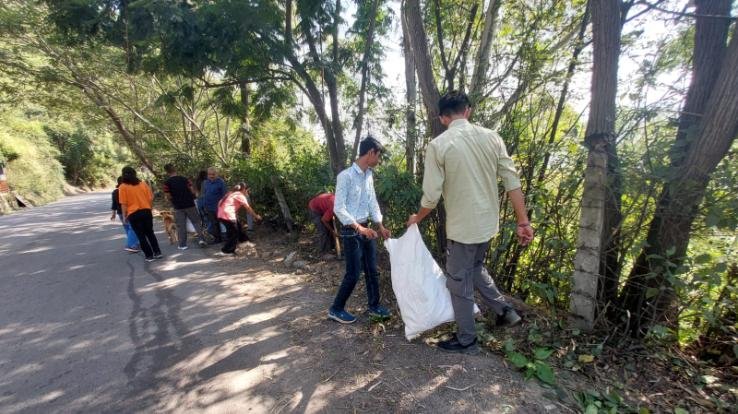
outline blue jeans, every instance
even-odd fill
[[[369,308],[373,308],[379,305],[380,300],[379,285],[379,274],[377,268],[377,260],[376,239],[369,239],[356,233],[354,229],[342,229],[341,234],[344,246],[344,252],[346,267],[346,272],[343,280],[340,286],[331,309],[335,311],[339,311],[344,310],[346,302],[351,295],[355,287],[359,277],[360,271],[364,272],[367,291],[368,304]]]
[[[139,248],[139,242],[137,237],[130,225],[131,224],[127,222],[122,225],[126,234],[126,248]],[[121,222],[123,222],[122,214],[118,214],[118,217]]]

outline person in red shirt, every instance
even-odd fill
[[[328,253],[335,248],[336,234],[333,223],[333,212],[335,197],[334,193],[321,193],[310,200],[308,207],[311,219],[315,225],[319,238],[320,253]]]

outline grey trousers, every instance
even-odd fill
[[[317,212],[313,210],[309,209],[310,217],[316,228],[316,232],[318,233],[319,241],[319,247],[321,253],[327,253],[335,248],[335,239],[325,226],[322,221],[322,215]]]
[[[449,240],[447,244],[446,285],[451,294],[451,299],[458,328],[457,337],[460,344],[466,345],[474,341],[476,337],[474,314],[474,288],[478,289],[484,301],[499,315],[503,314],[505,308],[509,306],[500,292],[484,266],[484,260],[489,247],[489,242],[474,244],[465,244]]]
[[[185,209],[174,209],[175,222],[177,226],[177,233],[179,246],[182,247],[187,246],[187,231],[186,220],[189,218],[195,228],[200,240],[205,241],[202,231],[202,224],[200,215],[197,210],[195,206]]]

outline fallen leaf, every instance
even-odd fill
[[[591,363],[594,361],[594,357],[593,355],[585,354],[581,354],[580,356],[579,354],[578,361],[581,363]]]

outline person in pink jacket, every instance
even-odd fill
[[[226,241],[221,250],[222,254],[234,254],[238,243],[241,230],[237,222],[237,211],[242,207],[258,221],[262,219],[250,206],[246,198],[249,192],[249,188],[245,183],[241,182],[233,187],[220,201],[218,205],[217,218],[226,227]]]

